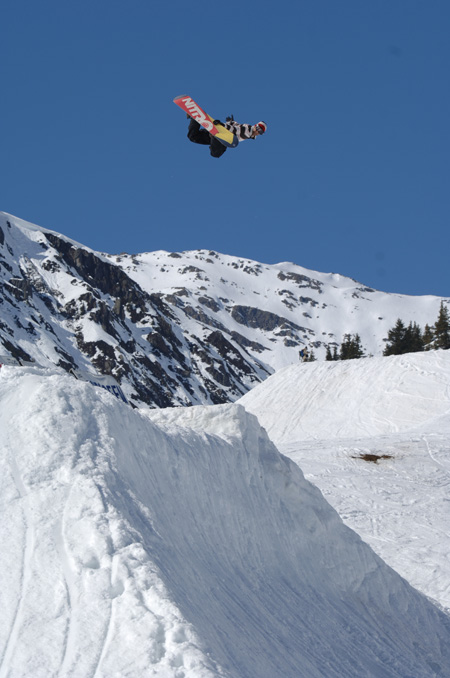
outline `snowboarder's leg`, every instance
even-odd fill
[[[210,141],[210,137],[209,133],[205,130],[200,128],[200,124],[195,120],[191,118],[190,122],[187,135],[190,141],[194,143],[205,145],[209,145]]]
[[[225,146],[219,141],[213,137],[211,135],[210,140],[210,153],[212,157],[216,157],[217,158],[221,157],[226,150],[226,146]]]

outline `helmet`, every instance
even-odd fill
[[[261,134],[263,134],[265,133],[267,129],[267,124],[263,121],[259,121],[255,126],[256,130]]]

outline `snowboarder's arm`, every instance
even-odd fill
[[[240,140],[248,139],[253,138],[252,126],[248,124],[240,124],[234,121],[230,121],[223,124],[226,128],[234,133],[238,138]]]

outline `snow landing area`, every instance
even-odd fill
[[[256,419],[239,405],[144,411],[134,410],[105,391],[61,373],[29,367],[3,367],[0,371],[0,573],[0,678],[275,678],[450,677],[450,619],[381,560],[340,518],[294,462],[280,454]]]
[[[347,524],[359,534],[381,557],[414,586],[450,611],[450,350],[338,362],[296,364],[279,371],[240,400],[247,410],[255,414],[279,450],[298,463],[307,478],[317,486]]]

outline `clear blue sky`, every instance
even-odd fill
[[[0,9],[0,110],[1,132],[0,209],[67,235],[95,249],[110,253],[207,248],[268,263],[289,261],[324,272],[334,271],[384,291],[449,296],[450,136],[450,1],[446,0],[282,0],[276,2],[208,3],[184,0],[3,0]],[[209,149],[188,142],[186,117],[172,102],[175,95],[188,93],[211,114],[222,119],[231,112],[239,122],[267,121],[267,135],[228,151],[219,160],[209,157]]]

